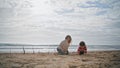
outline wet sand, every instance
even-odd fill
[[[38,53],[34,54],[30,53],[24,54],[21,53],[21,54],[16,53],[10,54],[1,53],[0,56],[0,68],[120,68],[120,51],[91,51],[84,55],[78,55],[75,53],[70,53],[70,55],[58,55],[55,53]]]

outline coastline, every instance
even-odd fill
[[[120,68],[120,50],[115,50],[117,51],[89,51],[87,54],[83,55],[78,55],[78,54],[74,52],[70,53],[70,55],[57,55],[57,53],[30,53],[22,54],[24,53],[0,53],[0,68]]]

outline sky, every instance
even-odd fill
[[[0,0],[0,43],[12,43],[31,44],[58,44],[64,39],[66,35],[71,35],[72,37],[72,43],[70,44],[78,45],[80,41],[84,41],[89,45],[120,45],[120,1],[118,0]]]

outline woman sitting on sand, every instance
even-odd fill
[[[68,48],[70,45],[72,39],[70,35],[68,35],[65,37],[65,41],[64,39],[57,48],[58,54],[63,55],[68,55],[69,53]]]
[[[77,50],[79,55],[81,55],[85,53],[87,53],[87,49],[86,45],[84,41],[82,41],[79,43],[79,46],[78,50]]]

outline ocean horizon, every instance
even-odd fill
[[[36,53],[51,52],[57,52],[56,47],[57,49],[58,45],[50,45],[52,44],[48,45],[41,45],[27,44],[14,44],[4,43],[0,43],[0,53],[25,53],[23,52],[28,53]],[[88,52],[89,51],[107,51],[120,50],[120,45],[87,45]],[[79,45],[70,45],[69,49],[67,49],[71,52],[77,52],[77,47],[78,49]]]

